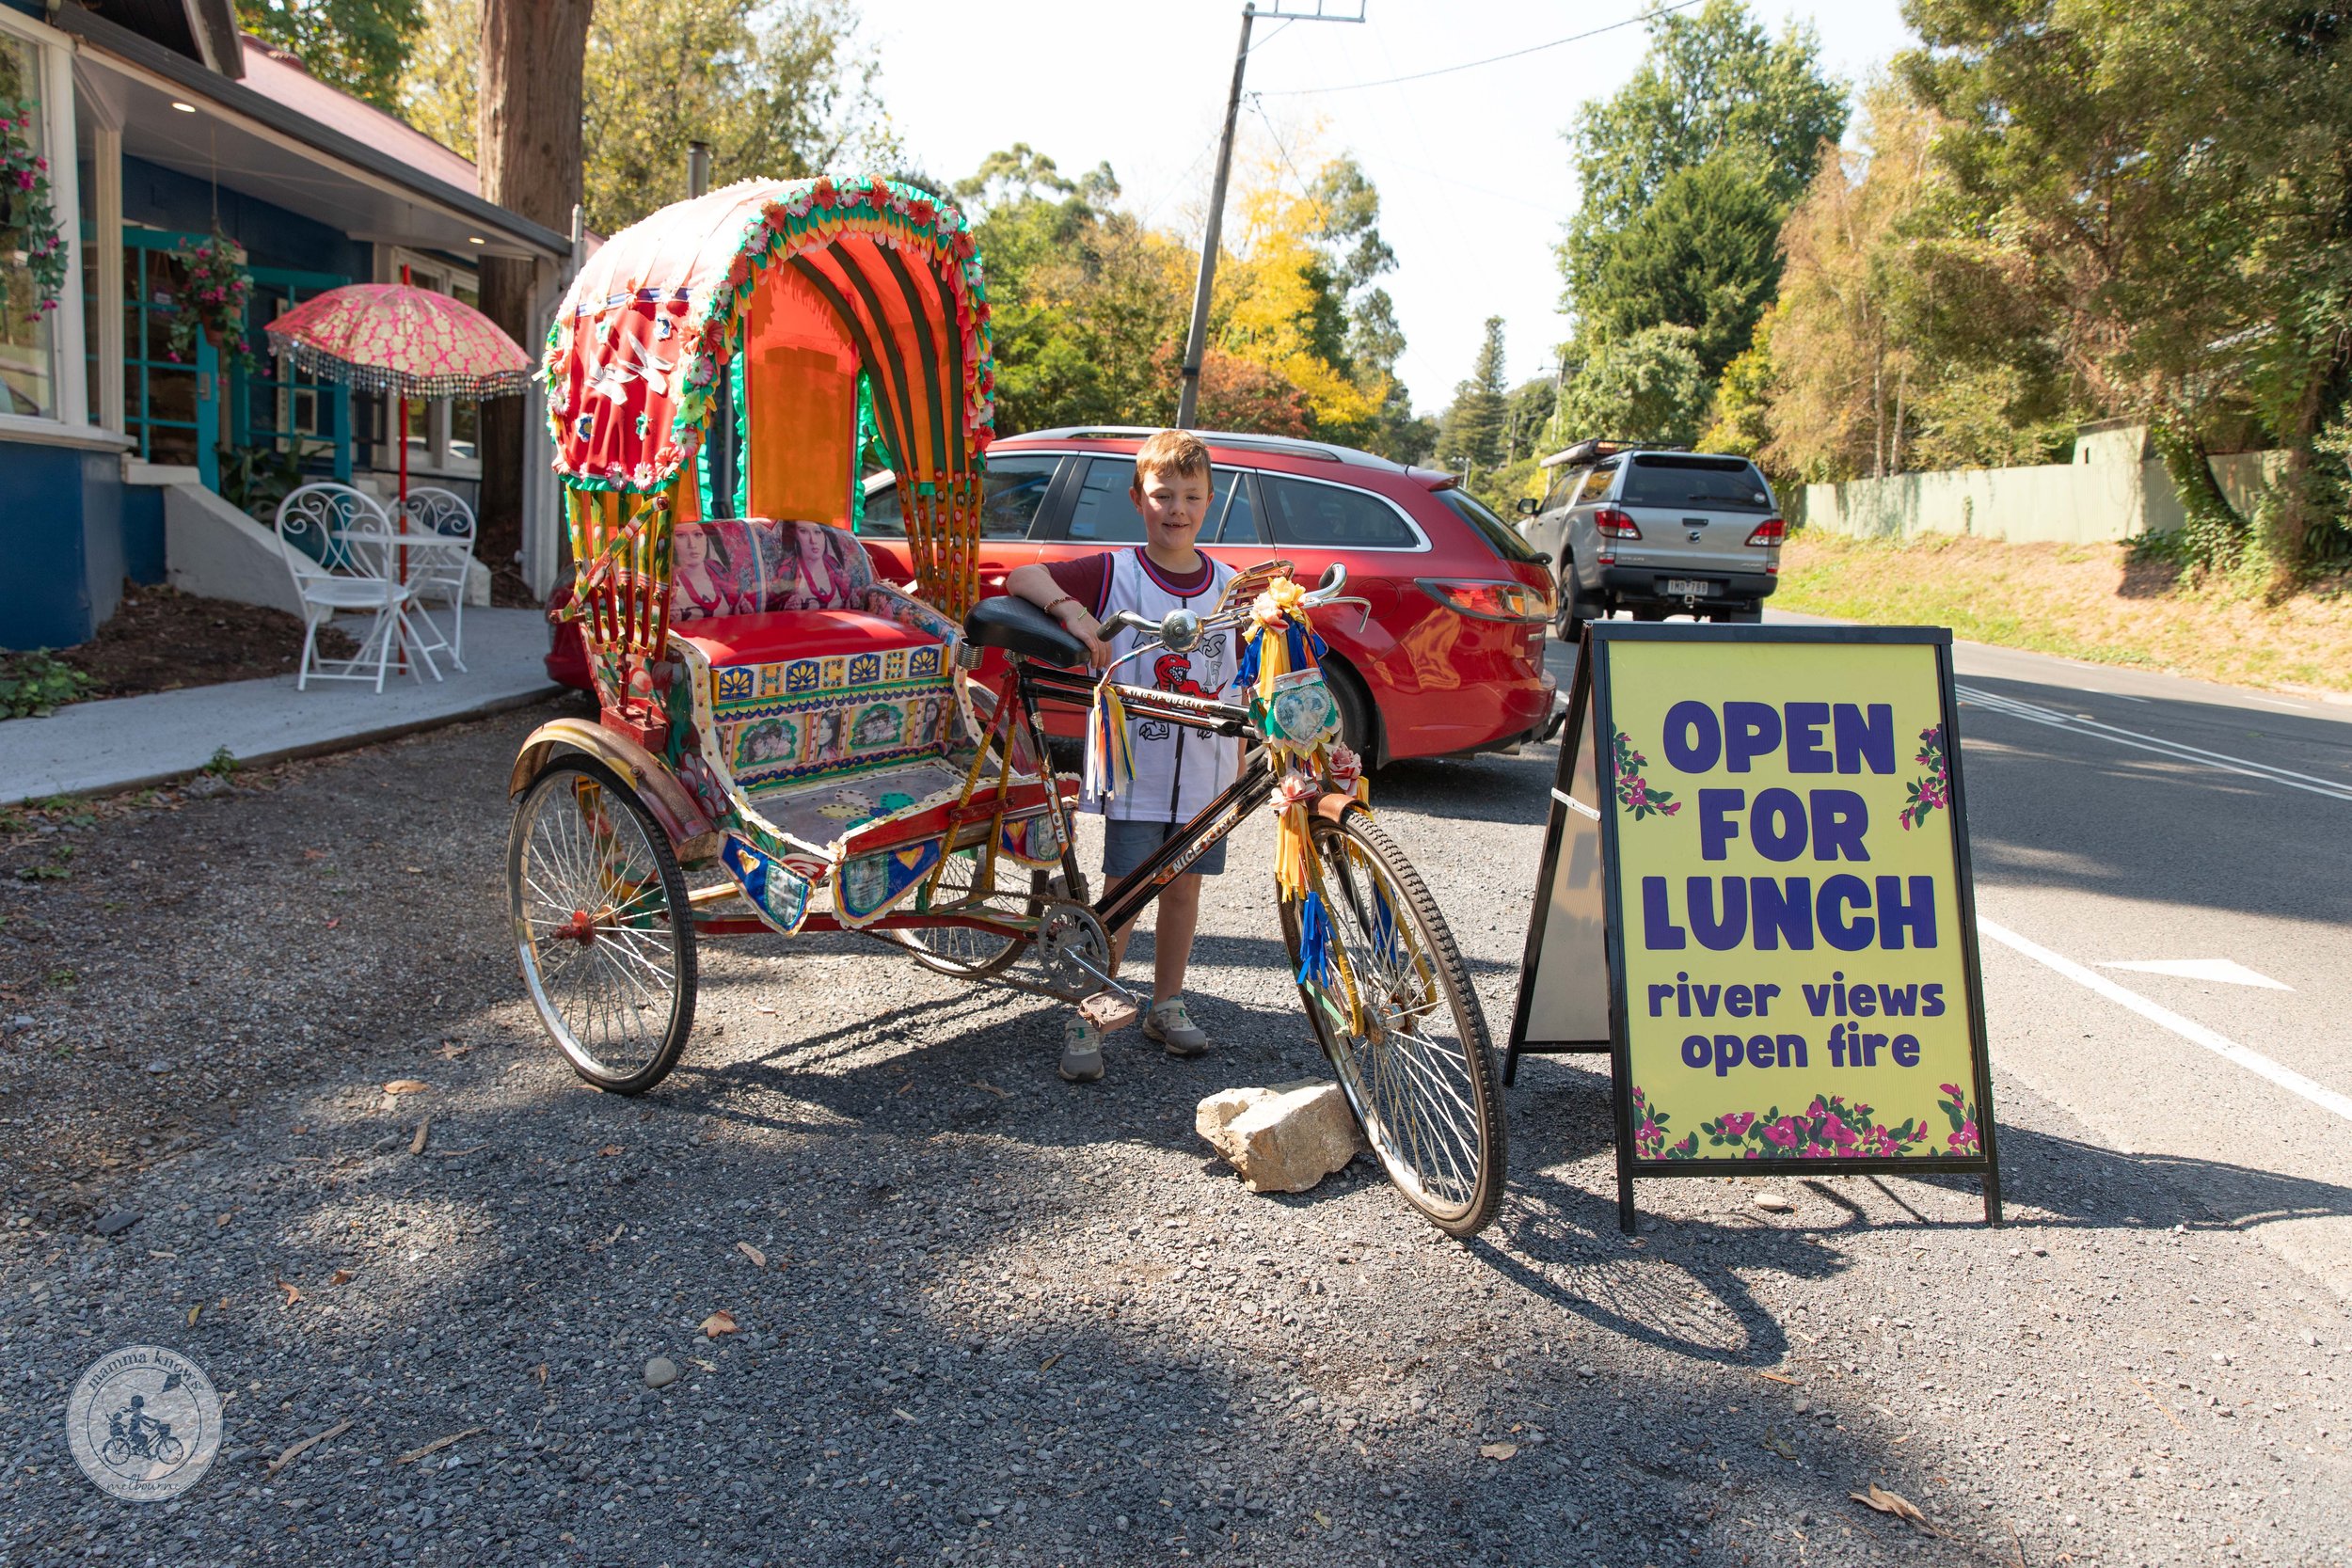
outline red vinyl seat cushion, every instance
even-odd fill
[[[936,646],[938,639],[888,617],[838,609],[776,610],[672,626],[672,635],[692,642],[713,667],[751,664]]]

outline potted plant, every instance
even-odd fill
[[[33,296],[24,307],[24,320],[35,321],[56,307],[67,283],[67,250],[52,201],[48,160],[34,150],[30,136],[37,123],[38,105],[29,100],[0,97],[0,233],[5,233],[8,263],[24,269]]]
[[[246,309],[252,287],[243,245],[217,231],[172,254],[182,275],[173,297],[174,311],[167,339],[167,352],[172,360],[193,359],[199,341],[212,342],[224,362],[251,368],[255,361],[246,343]]]

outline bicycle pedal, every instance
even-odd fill
[[[1089,997],[1078,1004],[1078,1012],[1088,1022],[1105,1034],[1115,1032],[1134,1024],[1139,1016],[1139,1009],[1132,999],[1112,991],[1102,991]]]

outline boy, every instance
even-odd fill
[[[1147,639],[1133,630],[1104,640],[1101,622],[1121,610],[1136,610],[1154,623],[1178,607],[1204,617],[1216,608],[1233,570],[1199,553],[1194,543],[1211,504],[1212,480],[1207,448],[1189,432],[1162,430],[1140,447],[1129,499],[1144,523],[1145,543],[1137,548],[1014,569],[1006,578],[1006,591],[1046,610],[1088,647],[1089,665],[1100,671]],[[1134,781],[1113,799],[1087,797],[1080,807],[1106,816],[1103,875],[1106,883],[1131,872],[1238,776],[1241,742],[1152,720],[1129,721]],[[1225,845],[1220,839],[1158,896],[1152,1001],[1141,1029],[1177,1057],[1198,1056],[1210,1049],[1210,1038],[1189,1018],[1181,994],[1199,913],[1202,877],[1223,871]],[[1196,694],[1219,695],[1234,676],[1234,650],[1230,632],[1213,632],[1185,656],[1161,655],[1120,673],[1123,682]],[[1058,1071],[1069,1082],[1093,1082],[1103,1075],[1100,1030],[1080,1019],[1069,1030]],[[1133,930],[1133,921],[1114,933],[1110,970],[1116,974]]]

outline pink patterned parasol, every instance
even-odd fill
[[[405,284],[352,284],[319,294],[278,317],[266,329],[275,356],[309,374],[408,399],[475,399],[521,394],[532,370],[530,356],[492,321],[477,309],[450,296]]]

